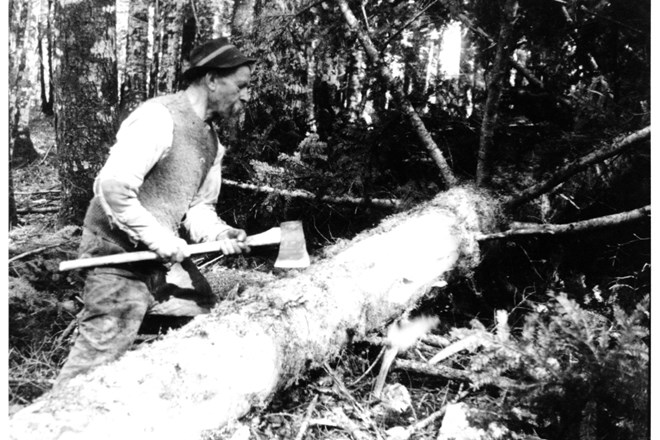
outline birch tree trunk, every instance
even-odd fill
[[[9,129],[10,139],[10,147],[12,151],[12,159],[20,158],[21,162],[26,163],[32,161],[39,156],[32,144],[29,128],[30,112],[35,99],[38,81],[38,41],[39,19],[41,8],[41,0],[26,0],[22,2],[13,2],[13,19],[10,23],[10,33],[14,35],[10,40],[10,66],[12,70],[10,80]]]
[[[116,132],[117,81],[115,43],[115,0],[58,0],[55,4],[56,29],[59,33],[55,39],[56,47],[55,87],[56,139],[59,161],[59,174],[62,187],[62,202],[59,214],[59,224],[80,224],[92,195],[93,180],[104,163]]]
[[[149,8],[150,0],[133,0],[129,2],[127,35],[126,46],[126,61],[124,81],[121,87],[121,94],[120,113],[124,116],[128,114],[147,98],[148,61],[147,54],[148,48]],[[120,120],[125,119],[120,116]]]
[[[500,28],[495,56],[489,76],[487,99],[485,105],[481,128],[477,167],[476,180],[478,186],[487,186],[491,180],[492,164],[492,151],[494,147],[494,137],[499,115],[499,105],[512,51],[512,28],[517,0],[505,0],[500,23]]]
[[[255,5],[255,0],[235,0],[234,5],[231,28],[232,37],[235,39],[239,39],[243,38],[253,31],[252,29],[254,21]]]
[[[152,77],[155,78],[153,95],[165,94],[175,92],[178,88],[178,80],[182,64],[181,43],[183,32],[183,8],[186,0],[159,0],[156,15],[156,39],[153,70]]]
[[[41,109],[43,113],[49,116],[53,116],[53,108],[54,94],[52,80],[52,39],[51,35],[52,11],[52,0],[41,0],[41,7],[39,27],[38,47],[39,61],[39,74],[41,97]]]
[[[115,362],[78,377],[15,414],[10,422],[10,438],[47,440],[66,435],[66,439],[199,439],[206,430],[218,428],[242,416],[254,405],[266,405],[277,391],[296,382],[308,368],[318,366],[336,357],[352,334],[362,335],[385,324],[416,304],[435,282],[457,272],[468,272],[479,263],[479,247],[474,237],[481,231],[491,231],[497,205],[467,188],[455,188],[412,210],[389,218],[376,228],[361,234],[351,241],[328,250],[326,259],[314,261],[307,270],[277,279],[261,288],[245,291],[239,299],[222,303],[208,315],[199,316],[185,327],[150,345],[128,353]],[[209,278],[212,287],[219,280]]]

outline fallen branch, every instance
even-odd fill
[[[403,359],[396,359],[393,364],[393,368],[396,369],[439,378],[462,381],[469,381],[468,374],[466,371],[456,369],[440,365],[431,365],[425,362]]]
[[[361,28],[358,21],[351,10],[346,0],[336,0],[350,29],[356,33],[372,65],[376,66],[381,78],[397,103],[401,110],[408,118],[421,143],[427,150],[437,166],[446,185],[450,188],[457,184],[457,180],[442,153],[428,131],[416,110],[406,96],[402,87],[399,83],[395,83],[390,69],[382,60],[377,49],[366,31]]]
[[[13,257],[8,260],[8,264],[13,262],[29,256],[37,254],[54,247],[60,246],[61,242],[56,244],[41,247],[30,251],[25,252]]]
[[[394,363],[393,368],[406,371],[443,379],[456,380],[470,383],[469,372],[440,365],[431,365],[425,362],[402,359],[397,359]],[[502,376],[497,378],[493,378],[490,384],[504,389],[510,388],[523,389],[535,386],[536,385],[521,385],[513,380]]]
[[[347,196],[338,197],[324,196],[319,197],[314,194],[304,190],[287,190],[274,188],[266,185],[258,185],[239,182],[232,180],[223,178],[222,184],[225,185],[259,192],[276,194],[289,197],[300,198],[304,198],[314,200],[319,200],[324,202],[342,204],[371,205],[379,206],[389,208],[401,208],[402,202],[396,199],[383,199],[377,198],[373,199],[367,198],[359,198]]]
[[[571,233],[594,229],[619,225],[647,218],[651,212],[651,205],[646,205],[644,207],[629,211],[566,224],[527,224],[522,228],[515,228],[503,232],[477,236],[477,240],[482,241],[522,236],[539,235],[550,235]]]
[[[59,207],[45,207],[43,208],[25,208],[17,209],[17,214],[42,213],[52,213],[57,212],[59,211]]]
[[[40,190],[36,191],[15,191],[14,194],[19,195],[25,195],[30,196],[35,195],[56,194],[60,194],[62,190]]]
[[[506,199],[503,204],[506,210],[510,210],[547,192],[562,182],[592,165],[598,163],[623,152],[628,149],[650,138],[651,128],[649,126],[631,134],[614,141],[611,146],[603,149],[594,151],[565,166],[544,181],[523,191],[517,196]]]

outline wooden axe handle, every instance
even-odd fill
[[[59,271],[66,271],[76,269],[134,262],[158,260],[159,258],[155,252],[149,251],[132,252],[72,260],[62,261],[59,266]],[[247,237],[246,242],[249,246],[259,246],[277,244],[281,242],[281,231],[278,226],[262,233]],[[220,251],[219,241],[214,241],[188,245],[186,248],[190,255]]]

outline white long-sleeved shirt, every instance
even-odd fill
[[[138,199],[140,188],[146,175],[157,162],[168,154],[173,142],[173,122],[170,114],[166,107],[159,103],[147,102],[133,112],[122,124],[117,134],[117,141],[111,149],[110,156],[94,182],[94,193],[99,199],[104,210],[114,224],[124,231],[134,240],[143,242],[151,248],[164,239],[172,238],[173,233],[158,223],[154,216],[142,206]],[[221,162],[225,149],[218,141],[218,153],[205,179],[191,203],[183,223],[193,242],[216,240],[216,236],[230,227],[217,216],[215,209],[221,186]]]

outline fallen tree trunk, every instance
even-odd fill
[[[321,365],[337,356],[351,334],[364,334],[383,325],[415,305],[438,280],[457,272],[470,272],[479,262],[479,250],[475,235],[491,231],[497,205],[488,197],[466,188],[455,188],[410,211],[390,217],[376,228],[328,250],[325,257],[301,273],[292,273],[261,288],[246,291],[239,299],[222,303],[208,315],[199,316],[182,329],[170,333],[162,340],[128,353],[116,362],[99,368],[49,393],[14,415],[10,422],[10,439],[95,439],[138,438],[143,439],[200,438],[206,430],[218,428],[242,416],[254,405],[267,405],[275,392],[295,383],[308,368]]]

